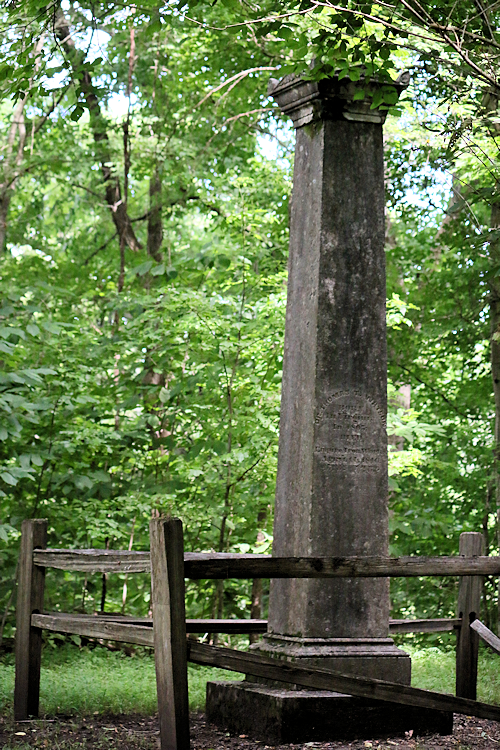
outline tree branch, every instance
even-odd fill
[[[449,399],[438,389],[419,377],[412,371],[410,369],[399,363],[396,363],[398,367],[399,367],[420,383],[424,385],[443,399],[458,415],[467,419],[476,420],[480,417],[475,417],[465,413],[459,410],[451,400]]]
[[[56,12],[55,17],[54,30],[55,36],[71,66],[73,78],[78,84],[84,96],[90,117],[90,126],[99,156],[105,189],[106,201],[109,208],[121,242],[134,251],[138,251],[142,246],[135,236],[125,204],[122,200],[120,182],[113,166],[105,119],[103,115],[88,71],[81,68],[85,57],[76,47],[71,35],[68,23],[60,7]]]
[[[107,246],[110,242],[118,236],[118,232],[115,232],[111,237],[98,248],[87,257],[88,258],[84,261],[83,265],[87,265],[91,259]]]

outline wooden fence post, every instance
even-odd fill
[[[474,619],[479,618],[481,597],[483,582],[483,576],[465,576],[460,578],[458,600],[458,617],[462,619],[462,626],[458,629],[456,656],[456,696],[476,700],[479,635],[470,628],[470,624]],[[484,555],[484,539],[482,533],[470,532],[460,534],[459,551],[460,556],[471,557]]]
[[[16,614],[14,714],[17,721],[26,719],[30,716],[38,717],[42,639],[42,630],[31,626],[31,614],[43,611],[45,568],[33,565],[33,550],[37,548],[45,549],[47,538],[47,520],[24,520],[22,524],[21,546],[20,550]]]
[[[190,745],[189,732],[189,713],[187,671],[187,654],[185,608],[184,556],[182,523],[180,519],[171,518],[167,519],[152,519],[150,523],[150,538],[153,623],[161,750],[189,750]]]

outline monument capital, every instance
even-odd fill
[[[343,120],[379,124],[383,124],[388,114],[382,103],[376,107],[372,108],[375,93],[385,87],[393,87],[399,96],[408,85],[410,79],[409,72],[402,72],[396,81],[382,82],[362,76],[358,81],[352,81],[346,76],[340,78],[338,72],[331,77],[316,81],[303,79],[293,74],[285,76],[282,80],[270,79],[267,93],[276,100],[283,113],[291,117],[295,129],[322,120]],[[355,99],[355,93],[364,91],[364,99]]]

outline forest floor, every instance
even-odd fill
[[[118,716],[99,716],[83,718],[59,717],[46,721],[14,722],[10,719],[0,717],[0,748],[22,750],[131,750],[156,750],[160,747],[157,718],[129,714]],[[344,742],[311,743],[296,745],[269,746],[244,736],[233,736],[206,723],[204,715],[199,713],[191,716],[191,745],[194,750],[363,750],[370,748],[381,750],[437,750],[492,750],[500,745],[500,723],[455,715],[453,734],[449,736],[411,737],[400,738],[394,737],[382,740],[363,739]]]

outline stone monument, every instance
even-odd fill
[[[387,385],[383,125],[387,110],[372,104],[383,83],[334,77],[316,82],[289,76],[270,83],[270,93],[297,129],[291,215],[289,269],[273,554],[277,556],[384,556],[388,554],[387,457]],[[385,579],[278,579],[271,581],[268,631],[258,648],[265,654],[351,674],[410,684],[411,658],[389,639],[389,581]],[[207,690],[207,712],[209,719],[238,731],[248,732],[272,742],[293,742],[379,735],[406,730],[451,731],[451,715],[326,693],[249,683],[210,683]],[[409,82],[402,77],[392,84],[399,93]]]

